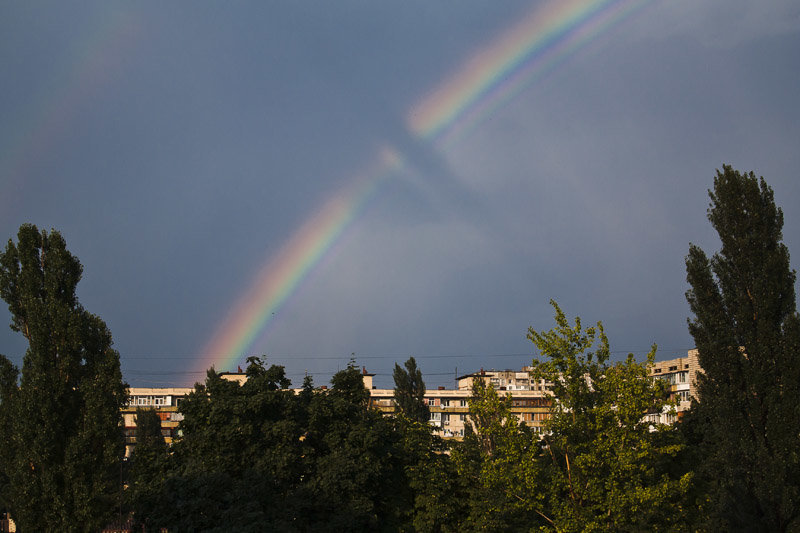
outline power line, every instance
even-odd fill
[[[355,354],[355,360],[372,359],[393,359],[398,360],[413,356],[417,359],[498,357],[533,357],[532,351],[523,353],[481,353],[447,354],[435,353],[427,354],[423,353],[419,354],[412,353],[396,354]],[[278,360],[282,359],[291,360],[315,359],[320,360],[348,360],[354,357],[352,353],[339,355],[329,354],[262,354],[269,360]],[[121,360],[176,359],[198,360],[199,355],[151,354],[121,354]],[[651,346],[633,349],[615,350],[608,352],[613,355],[643,352],[649,352]],[[687,351],[693,348],[670,348],[660,348],[658,352],[680,352]],[[217,360],[230,359],[229,355],[218,354],[212,357]],[[243,354],[239,357],[244,359],[250,355]]]

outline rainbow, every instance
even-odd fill
[[[139,38],[141,20],[129,11],[109,8],[101,10],[98,14],[99,23],[93,26],[94,30],[82,33],[82,37],[74,42],[66,54],[70,61],[63,61],[59,70],[53,72],[48,83],[41,85],[55,88],[49,91],[42,89],[34,105],[21,112],[32,115],[18,121],[21,126],[11,130],[13,137],[0,143],[0,174],[4,181],[4,203],[0,201],[0,212],[8,215],[12,208],[8,203],[14,198],[10,191],[17,192],[29,173],[31,168],[62,139],[68,136],[76,115],[86,103],[91,101],[109,82],[109,72],[129,53]]]
[[[344,189],[330,199],[301,226],[285,244],[272,261],[267,262],[241,297],[205,348],[203,362],[209,366],[218,365],[219,369],[232,368],[252,347],[257,338],[264,335],[264,330],[274,314],[333,246],[345,229],[352,223],[380,183],[402,167],[402,158],[392,149],[384,146],[376,160]]]
[[[536,7],[482,51],[471,57],[408,111],[407,128],[417,138],[431,144],[440,151],[446,151],[463,139],[489,116],[534,82],[541,79],[578,50],[652,0],[552,0]],[[220,370],[230,369],[260,346],[274,315],[333,247],[348,226],[352,224],[380,184],[406,164],[405,158],[393,147],[385,147],[372,166],[354,178],[350,184],[329,200],[301,226],[244,290],[240,298],[203,349],[197,371],[213,366]]]

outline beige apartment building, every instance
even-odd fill
[[[137,408],[154,409],[157,413],[161,421],[161,430],[166,442],[170,445],[177,434],[177,427],[183,416],[178,410],[180,403],[194,388],[129,388],[129,403],[122,409],[123,423],[123,429],[125,437],[125,456],[129,457],[135,444],[136,412]]]
[[[647,415],[648,422],[672,424],[691,406],[691,398],[698,398],[696,383],[697,374],[702,371],[698,361],[698,349],[692,349],[687,352],[687,356],[663,361],[658,361],[648,369],[648,374],[655,379],[665,380],[669,386],[670,398],[677,401],[676,410],[666,410],[660,413],[654,413]]]
[[[543,424],[549,415],[550,400],[544,383],[532,379],[526,366],[521,371],[505,370],[483,370],[457,377],[457,389],[447,389],[443,387],[426,391],[425,400],[430,410],[430,423],[441,437],[459,439],[463,437],[469,413],[468,399],[471,395],[473,381],[480,379],[492,384],[499,394],[507,394],[512,396],[512,411],[520,421],[533,428],[534,432],[542,432]],[[179,423],[183,417],[179,410],[180,403],[194,388],[129,388],[129,403],[122,409],[127,457],[135,444],[136,414],[137,407],[155,409],[161,420],[162,433],[167,443],[172,443],[177,434]],[[373,386],[373,375],[363,370],[364,386],[370,391],[371,405],[387,415],[395,412],[394,389],[379,389]],[[223,378],[242,383],[247,377],[242,373],[222,373]]]
[[[493,385],[498,394],[512,396],[512,412],[518,419],[538,433],[542,433],[545,421],[549,418],[551,398],[546,381],[532,379],[530,367],[524,367],[520,370],[482,370],[457,377],[455,389],[440,387],[426,391],[425,400],[430,410],[430,422],[438,434],[444,438],[459,439],[463,437],[469,415],[468,401],[474,380],[480,380]],[[154,408],[161,419],[162,433],[169,444],[177,436],[178,426],[182,416],[179,410],[180,403],[194,388],[131,388],[129,392],[129,404],[122,410],[126,443],[126,455],[129,455],[135,442],[135,413],[137,408]],[[655,379],[662,379],[668,382],[672,397],[678,400],[677,410],[666,409],[662,412],[645,415],[651,423],[673,423],[691,404],[691,398],[696,396],[696,374],[701,371],[697,359],[697,350],[689,350],[686,357],[656,362],[649,370],[649,375]],[[394,389],[380,389],[373,386],[373,375],[362,369],[364,385],[370,392],[372,406],[389,415],[395,412]],[[242,383],[246,380],[245,373],[221,373],[222,378]]]
[[[441,388],[426,390],[425,399],[430,411],[430,423],[441,437],[459,439],[463,437],[469,415],[468,399],[471,395],[473,381],[480,379],[493,386],[498,393],[512,396],[512,412],[518,417],[519,421],[529,426],[537,433],[543,432],[543,422],[549,417],[550,399],[544,383],[532,379],[529,372],[530,368],[526,367],[520,371],[508,370],[483,370],[457,377],[457,389]],[[386,414],[395,413],[394,389],[378,389],[372,387],[372,375],[365,374],[365,386],[370,389],[372,405]]]

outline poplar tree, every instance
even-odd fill
[[[410,357],[404,364],[405,369],[396,364],[393,373],[395,385],[394,394],[394,399],[399,412],[407,418],[425,424],[429,423],[429,408],[425,402],[426,387],[420,370],[417,365],[414,357]]]
[[[721,238],[722,248],[709,259],[699,247],[691,244],[687,260],[687,279],[691,287],[686,296],[694,317],[688,324],[699,353],[699,362],[704,371],[698,378],[699,403],[694,404],[689,419],[697,425],[692,433],[701,435],[700,468],[710,502],[706,514],[714,527],[731,530],[768,531],[786,531],[799,526],[800,495],[800,323],[795,302],[795,273],[790,267],[788,248],[782,242],[783,212],[775,204],[772,188],[752,173],[741,173],[726,165],[716,175],[707,217]]]
[[[120,464],[124,443],[120,425],[120,409],[126,400],[126,387],[122,380],[118,353],[112,349],[112,337],[104,322],[81,307],[75,292],[82,273],[82,265],[67,249],[63,238],[56,230],[49,233],[27,223],[19,228],[17,245],[11,239],[0,257],[0,296],[7,302],[12,318],[11,329],[21,333],[30,343],[24,357],[20,382],[3,383],[1,415],[4,450],[0,457],[7,481],[5,496],[10,512],[22,531],[96,531],[109,522],[118,504]],[[16,369],[8,370],[7,359],[3,363],[5,377],[15,375]]]

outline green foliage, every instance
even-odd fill
[[[13,403],[13,396],[16,392],[18,387],[18,371],[6,357],[0,354],[0,515],[9,508],[11,501],[9,478],[10,473],[8,469],[13,465],[13,414],[11,410]]]
[[[401,436],[394,419],[385,417],[378,411],[368,406],[369,392],[365,389],[361,373],[352,363],[348,368],[335,374],[331,380],[333,387],[329,392],[316,394],[309,408],[309,418],[306,441],[313,458],[306,485],[311,503],[303,517],[305,528],[329,531],[354,530],[398,530],[411,501],[405,474],[406,461],[403,453]]]
[[[334,374],[331,379],[332,389],[330,393],[331,397],[337,400],[342,400],[346,404],[366,406],[369,403],[370,395],[369,391],[364,387],[363,376],[355,365],[352,359],[347,368]]]
[[[285,388],[288,384],[281,366],[265,367],[260,358],[252,358],[247,370],[248,379],[243,385],[222,379],[211,369],[204,385],[196,385],[194,392],[181,404],[183,437],[174,444],[163,474],[154,471],[151,476],[163,475],[163,481],[153,480],[152,486],[159,486],[159,493],[152,496],[150,509],[140,509],[136,516],[141,522],[178,531],[274,530],[285,531],[399,530],[410,521],[415,498],[408,481],[408,468],[419,463],[421,455],[413,449],[411,434],[402,432],[394,419],[383,417],[379,411],[370,408],[362,374],[353,364],[333,377],[331,390],[313,389],[309,379],[298,394]]]
[[[168,451],[166,443],[161,431],[161,421],[155,410],[138,408],[136,412],[136,429],[135,433],[136,443],[132,454],[128,461],[128,485],[126,491],[126,499],[129,507],[137,521],[137,526],[141,526],[146,530],[158,530],[157,525],[147,519],[149,510],[158,505],[166,474]]]
[[[538,348],[545,361],[533,360],[534,376],[550,383],[554,402],[544,441],[545,446],[542,460],[544,489],[547,502],[547,529],[562,531],[672,531],[681,528],[684,518],[681,505],[692,475],[673,472],[669,465],[683,449],[675,429],[663,426],[652,427],[643,419],[646,412],[660,412],[666,405],[666,391],[662,381],[648,378],[646,365],[636,363],[632,355],[623,363],[609,364],[609,344],[601,324],[583,329],[579,318],[572,327],[556,303],[551,302],[555,309],[556,328],[540,333],[531,328],[528,337]],[[654,361],[655,346],[648,355],[648,365]],[[596,340],[600,345],[592,352]]]
[[[410,492],[412,503],[403,502],[408,515],[401,529],[405,531],[436,532],[462,531],[460,523],[467,513],[467,493],[446,445],[438,436],[434,435],[432,426],[427,422],[423,423],[401,417],[399,426],[402,436],[402,449],[405,455],[407,486],[406,491]]]
[[[470,416],[464,441],[455,447],[452,456],[465,497],[466,509],[459,529],[463,531],[483,531],[487,530],[526,531],[541,521],[540,474],[537,459],[540,451],[536,437],[528,427],[519,423],[518,418],[511,412],[512,402],[510,395],[499,396],[491,383],[487,385],[484,379],[476,378],[473,382],[472,396],[469,400]]]
[[[394,395],[395,404],[400,414],[411,420],[417,421],[424,424],[428,423],[430,412],[425,400],[426,390],[421,371],[417,366],[414,357],[410,357],[404,364],[405,369],[396,364],[393,372],[393,376],[395,384]]]
[[[795,272],[790,268],[788,248],[782,243],[783,212],[775,206],[772,188],[752,173],[741,173],[726,165],[715,177],[708,217],[720,238],[723,248],[709,259],[699,247],[691,245],[687,259],[688,301],[694,317],[689,323],[704,373],[697,378],[700,402],[693,405],[688,433],[695,436],[699,449],[700,480],[709,502],[704,512],[708,524],[733,530],[784,531],[800,528],[800,439],[800,325],[795,302]]]
[[[96,530],[107,523],[118,503],[119,466],[123,445],[120,423],[120,409],[126,400],[126,389],[121,376],[118,353],[112,349],[111,335],[101,318],[87,312],[78,302],[75,291],[82,274],[81,262],[67,251],[65,241],[58,232],[40,232],[34,225],[23,225],[18,232],[18,245],[10,240],[0,259],[0,295],[8,304],[12,317],[11,329],[23,334],[30,344],[23,361],[21,382],[17,385],[12,377],[17,372],[3,363],[2,419],[5,443],[0,458],[7,480],[5,499],[12,514],[23,531],[45,531]]]

